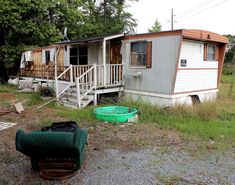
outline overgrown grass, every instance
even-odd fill
[[[95,126],[98,121],[96,120],[94,115],[93,112],[94,107],[93,106],[89,106],[85,108],[80,110],[74,109],[70,109],[60,106],[55,106],[55,107],[58,111],[57,115],[58,114],[60,116],[70,120],[76,121],[79,125],[87,127],[88,126]]]
[[[17,87],[18,86],[6,84],[1,84],[0,87],[0,93],[5,93],[9,95],[12,95],[11,101],[9,101],[9,99],[5,98],[7,99],[1,98],[0,101],[0,106],[1,104],[3,108],[5,103],[6,104],[9,106],[14,103],[17,102],[22,101],[24,105],[28,107],[39,104],[44,102],[40,95],[40,93],[34,93],[36,92],[28,93],[19,93]]]
[[[132,107],[136,107],[139,111],[140,124],[156,124],[163,128],[179,130],[186,138],[197,136],[205,140],[230,141],[234,144],[235,138],[235,76],[229,75],[231,76],[223,76],[219,94],[217,101],[215,102],[208,101],[208,102],[191,107],[186,105],[177,105],[177,106],[165,109],[145,103],[140,100],[138,102],[129,100],[116,104],[123,105]],[[47,106],[47,107],[55,110],[57,115],[68,120],[72,120],[77,121],[80,125],[85,127],[94,126],[98,123],[94,116],[93,112],[94,106],[89,106],[80,110],[69,109],[61,106],[57,106],[55,102],[53,102]],[[17,87],[9,85],[0,85],[0,93],[6,93],[15,95],[18,100],[24,102],[28,106],[44,103],[39,94],[35,93],[26,94],[17,92]],[[42,122],[42,126],[46,126],[51,120],[46,119]],[[1,99],[0,103],[4,101]]]
[[[134,101],[130,100],[119,103],[126,106],[135,107],[139,110],[140,118],[140,122],[144,124],[157,124],[164,128],[175,129],[179,131],[185,135],[195,135],[201,138],[206,140],[210,139],[219,141],[224,140],[230,141],[231,140],[235,141],[235,87],[231,86],[231,81],[235,86],[235,76],[231,77],[223,77],[224,81],[220,88],[220,91],[218,100],[214,102],[210,101],[192,107],[185,105],[180,105],[166,109],[160,108],[141,101]]]

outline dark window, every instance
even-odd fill
[[[87,65],[88,63],[88,51],[87,47],[80,47],[79,50],[79,65]]]
[[[87,65],[88,63],[88,51],[87,47],[81,47],[77,48],[70,48],[70,64],[75,65]]]
[[[73,65],[77,65],[78,63],[78,48],[70,48],[70,64]]]
[[[50,61],[50,52],[51,51],[47,50],[45,52],[45,59],[46,63],[49,63]]]

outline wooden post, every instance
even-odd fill
[[[59,52],[60,48],[59,46],[57,53],[56,51],[55,53],[54,58],[55,62],[54,60],[55,65],[54,63],[55,69],[53,70],[55,70],[54,74],[56,75],[54,77],[55,81],[55,86],[56,96],[56,100],[59,101],[59,96],[58,83],[57,74],[58,76],[57,71],[57,56]],[[56,47],[54,47],[55,49],[56,50]]]
[[[106,64],[106,41],[104,38],[103,43],[103,59],[104,73],[103,85],[106,86],[107,73]]]
[[[73,67],[74,66],[70,65],[70,85],[74,84],[73,83]]]
[[[94,76],[94,84],[96,90],[97,82],[97,71],[96,64],[93,65],[94,69],[94,74],[93,72]]]
[[[79,109],[81,108],[81,104],[80,95],[80,89],[79,78],[76,78],[76,83],[77,97],[77,105]]]

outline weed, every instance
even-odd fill
[[[39,124],[39,128],[50,126],[52,124],[53,120],[49,119],[46,119],[42,120]]]
[[[94,106],[90,106],[80,110],[76,109],[69,109],[59,106],[56,108],[59,109],[58,114],[60,116],[71,120],[78,121],[76,122],[80,124],[78,125],[87,126],[96,126],[97,122],[93,113]]]
[[[217,103],[214,101],[208,101],[206,102],[201,104],[195,105],[193,109],[195,112],[202,120],[207,121],[211,120],[217,117]]]

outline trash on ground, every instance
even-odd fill
[[[19,112],[19,114],[23,112],[24,110],[22,103],[23,102],[19,102],[15,104],[14,105],[15,109],[18,114]]]
[[[17,124],[18,123],[4,122],[0,122],[0,130],[3,130],[11,127]]]

